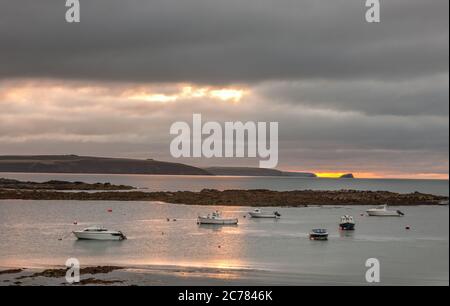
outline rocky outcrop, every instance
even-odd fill
[[[397,205],[437,205],[442,202],[449,199],[445,197],[419,193],[402,194],[384,191],[358,191],[352,190],[330,191],[316,191],[308,190],[283,192],[266,190],[228,190],[222,191],[206,189],[199,192],[180,191],[176,192],[146,192],[134,191],[114,192],[110,191],[102,192],[67,192],[28,190],[14,190],[0,189],[0,199],[43,200],[78,200],[101,201],[158,201],[177,204],[200,205],[250,206],[296,206],[319,205],[378,205],[382,204]]]
[[[131,190],[136,188],[124,185],[113,185],[109,183],[100,183],[90,184],[82,182],[77,182],[57,181],[55,180],[41,183],[33,182],[24,182],[16,180],[10,179],[0,178],[0,189],[34,190]]]
[[[85,267],[80,269],[80,275],[84,275],[88,274],[92,275],[101,274],[105,274],[110,273],[117,270],[121,270],[125,268],[117,266],[96,266],[94,267]],[[17,279],[34,278],[38,277],[57,278],[63,277],[65,276],[67,272],[67,268],[65,269],[47,269],[41,272],[34,273],[30,275],[17,278]]]
[[[347,173],[349,174],[345,174],[341,176],[340,177],[340,178],[345,179],[353,179],[355,178],[353,174],[351,173]]]

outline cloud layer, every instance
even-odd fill
[[[103,0],[81,1],[81,24],[64,23],[65,9],[63,0],[59,5],[51,0],[3,1],[0,5],[0,44],[0,77],[48,77],[156,82],[239,83],[285,79],[333,78],[338,79],[370,78],[387,79],[443,73],[448,72],[448,0],[398,0],[384,1],[382,5],[382,22],[376,25],[366,23],[364,0],[350,0],[319,1],[313,0],[224,0],[130,0],[125,3],[120,0]]]
[[[175,120],[191,121],[193,113],[202,113],[205,120],[226,121],[280,121],[280,169],[297,170],[373,173],[377,175],[437,177],[448,176],[449,118],[449,61],[448,0],[400,0],[382,1],[381,24],[366,24],[364,0],[318,0],[151,0],[103,0],[81,1],[81,24],[66,24],[64,2],[23,0],[0,2],[0,154],[40,154],[67,153],[169,159],[170,126]],[[187,160],[181,161],[197,165],[257,165],[257,160]]]

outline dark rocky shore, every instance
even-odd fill
[[[136,188],[124,185],[113,185],[109,183],[100,183],[90,184],[82,182],[76,182],[58,181],[54,180],[46,182],[41,183],[33,182],[24,182],[16,180],[10,179],[0,178],[0,189],[27,190],[60,190],[64,191],[71,190],[99,191],[110,190],[132,190]]]
[[[405,206],[410,205],[436,205],[449,199],[445,197],[419,193],[402,194],[384,191],[357,191],[351,190],[329,191],[314,191],[308,190],[283,192],[266,190],[230,190],[222,191],[205,189],[200,192],[181,191],[177,192],[154,192],[126,191],[116,192],[112,191],[96,192],[62,192],[46,190],[25,190],[0,189],[0,199],[41,200],[68,200],[91,201],[158,201],[177,204],[196,205],[250,206],[294,206],[321,205],[377,205],[384,204]]]
[[[58,268],[48,269],[37,272],[32,272],[24,268],[18,268],[16,269],[11,269],[0,271],[0,275],[10,275],[10,278],[3,279],[3,284],[0,284],[1,287],[2,285],[19,286],[24,285],[24,281],[34,283],[37,279],[42,281],[43,278],[59,280],[63,282],[57,285],[70,285],[64,281],[68,268]],[[125,269],[124,267],[114,266],[97,266],[93,267],[80,268],[80,274],[83,278],[78,283],[74,283],[74,285],[114,285],[121,284],[125,281],[117,279],[101,279],[105,275],[115,271]],[[100,278],[93,277],[99,275]]]

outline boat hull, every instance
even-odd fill
[[[339,226],[341,230],[344,230],[351,231],[355,230],[355,224],[353,223],[341,223]]]
[[[323,229],[315,229],[309,233],[309,239],[312,240],[317,240],[321,241],[328,240],[328,235],[329,235],[327,230]]]
[[[442,200],[444,201],[440,201],[438,204],[438,205],[443,206],[449,206],[449,200]]]
[[[280,217],[274,214],[266,214],[250,212],[249,215],[253,218],[271,218],[276,219]]]
[[[324,241],[328,240],[328,234],[326,235],[320,235],[314,234],[310,234],[309,240],[310,238],[310,240],[319,241]]]
[[[91,240],[112,241],[118,241],[126,239],[125,236],[122,235],[118,233],[95,233],[77,232],[73,232],[73,233],[77,239],[82,240]]]
[[[367,211],[367,213],[369,216],[386,217],[399,217],[402,215],[397,212],[391,211],[370,211],[371,210]]]
[[[216,219],[201,217],[199,217],[197,221],[197,224],[201,224],[220,225],[237,225],[238,223],[238,219]]]

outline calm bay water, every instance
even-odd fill
[[[102,265],[111,264],[142,267],[173,266],[248,269],[267,272],[264,277],[270,283],[294,285],[314,280],[324,284],[365,284],[365,260],[374,257],[380,260],[383,284],[440,284],[449,285],[449,207],[405,207],[399,208],[407,214],[402,218],[375,218],[360,216],[368,207],[276,208],[282,215],[281,220],[256,220],[242,217],[252,208],[244,207],[218,207],[190,206],[148,202],[17,201],[3,200],[0,204],[0,267],[42,267],[63,265],[68,257],[76,257],[85,265]],[[262,188],[276,190],[299,190],[304,189],[327,190],[349,189],[366,190],[385,190],[404,193],[416,191],[449,196],[448,181],[430,180],[320,179],[273,177],[234,177],[111,175],[45,174],[1,173],[0,177],[5,177],[29,181],[66,180],[70,181],[107,182],[130,185],[154,191],[200,190],[204,188],[225,189],[249,189]],[[112,229],[122,230],[130,239],[120,242],[105,242],[77,241],[70,232],[91,225],[102,225]],[[216,209],[222,211],[225,215],[239,217],[239,225],[234,227],[206,227],[195,224],[198,214],[207,213]],[[346,214],[356,216],[357,230],[353,233],[342,233],[337,228],[340,216]],[[315,227],[329,228],[331,239],[327,242],[313,242],[308,240],[308,232]],[[404,229],[409,224],[413,230]]]
[[[448,180],[418,180],[396,179],[336,179],[314,178],[276,177],[244,177],[198,176],[141,175],[127,175],[75,174],[38,174],[16,173],[0,173],[0,177],[4,177],[21,180],[42,182],[54,179],[58,180],[75,181],[83,181],[88,183],[105,182],[110,182],[114,184],[123,184],[147,189],[150,191],[199,191],[205,188],[222,190],[229,189],[266,189],[282,191],[309,189],[314,190],[337,190],[346,189],[380,191],[379,190],[403,193],[408,193],[416,191],[426,193],[445,196],[449,196],[449,184]]]
[[[278,271],[289,273],[290,277],[277,281],[286,284],[297,284],[297,279],[320,278],[326,283],[348,282],[365,284],[365,260],[374,257],[380,259],[383,284],[449,284],[449,207],[405,207],[399,208],[407,214],[402,218],[379,218],[360,216],[368,207],[278,208],[283,217],[278,220],[258,220],[242,217],[251,209],[246,207],[204,207],[145,202],[89,202],[67,201],[0,201],[0,266],[19,267],[41,267],[49,265],[64,265],[66,258],[77,257],[83,265],[97,265],[114,264],[130,266],[147,266],[158,265],[247,269],[269,271],[267,277]],[[73,230],[96,224],[124,231],[130,239],[119,242],[78,241],[69,233]],[[206,213],[214,209],[220,209],[225,215],[239,217],[240,225],[232,227],[218,227],[198,226],[195,221],[198,213]],[[339,217],[345,214],[355,215],[358,229],[353,233],[342,233],[337,228]],[[307,237],[310,230],[316,227],[329,228],[331,239],[327,242],[310,241]],[[407,224],[413,228],[409,231],[404,228]],[[78,221],[78,225],[73,224],[74,219]],[[177,221],[167,221],[168,217]]]

